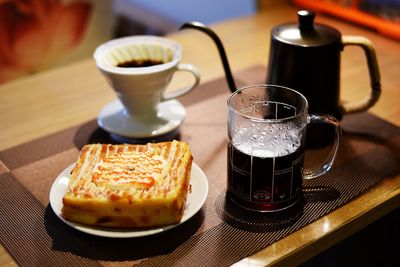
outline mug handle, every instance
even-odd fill
[[[200,73],[197,68],[194,65],[182,63],[177,65],[177,67],[176,71],[185,71],[191,73],[194,77],[195,79],[192,85],[181,88],[173,91],[167,95],[163,95],[161,100],[163,101],[173,99],[186,94],[188,93],[197,86],[199,85],[200,81]]]
[[[341,129],[339,121],[334,117],[330,115],[320,115],[312,114],[308,116],[308,123],[325,123],[333,125],[335,128],[335,137],[334,141],[333,146],[329,154],[323,163],[317,167],[304,169],[303,172],[303,179],[312,179],[320,176],[328,172],[331,168],[336,158],[341,140]]]
[[[344,114],[359,112],[365,111],[374,105],[378,100],[380,96],[381,92],[380,75],[376,55],[375,51],[371,42],[367,38],[358,36],[342,36],[342,42],[343,46],[351,45],[355,45],[359,46],[364,50],[367,61],[371,85],[371,89],[370,93],[367,97],[360,101],[356,103],[347,103],[341,104],[341,108]]]

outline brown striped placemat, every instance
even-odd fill
[[[80,149],[85,143],[104,142],[113,142],[107,133],[98,128],[95,120],[0,152],[0,241],[20,266],[133,266],[197,266],[201,265],[226,266],[252,254],[312,222],[364,193],[383,179],[400,174],[400,128],[367,113],[346,116],[343,122],[343,142],[337,162],[331,172],[318,179],[304,181],[304,198],[295,209],[280,214],[254,214],[237,208],[225,199],[226,175],[226,99],[229,93],[225,79],[221,78],[202,85],[190,94],[179,99],[187,107],[187,116],[178,137],[190,144],[195,161],[207,175],[209,186],[209,195],[202,209],[188,221],[170,230],[152,236],[123,239],[115,239],[88,235],[65,225],[54,213],[49,204],[49,191],[54,180],[63,169],[76,160]],[[264,67],[253,67],[236,74],[239,85],[263,82],[265,71]],[[306,165],[314,165],[328,152],[326,148],[307,151]]]

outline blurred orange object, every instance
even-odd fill
[[[400,24],[382,18],[362,11],[358,8],[360,0],[352,1],[351,5],[344,6],[340,4],[333,1],[317,0],[291,0],[294,4],[300,7],[309,9],[318,12],[324,13],[343,19],[350,21],[357,24],[371,28],[377,31],[381,34],[400,41]]]
[[[10,1],[0,1],[0,83],[12,79],[41,70],[52,64],[57,60],[73,50],[80,42],[87,27],[91,8],[90,4],[85,2],[76,2],[65,4],[58,0],[51,1],[47,0],[39,1],[32,0],[26,1],[8,0]]]

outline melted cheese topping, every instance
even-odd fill
[[[171,188],[175,188],[178,183],[177,174],[184,169],[180,164],[185,160],[176,156],[179,155],[185,155],[187,151],[179,142],[173,142],[169,149],[165,148],[148,146],[136,146],[134,151],[129,145],[102,145],[100,144],[88,146],[83,156],[77,164],[82,164],[73,175],[69,188],[68,193],[72,194],[79,198],[93,198],[102,199],[117,198],[125,196],[133,197],[137,199],[158,196],[165,196],[171,193]],[[170,173],[172,168],[174,173]]]
[[[92,181],[97,185],[107,184],[124,185],[128,184],[145,188],[154,185],[155,182],[163,172],[163,168],[166,164],[164,159],[150,152],[143,153],[134,151],[135,152],[125,152],[115,153],[110,156],[103,159],[97,164],[94,170]]]

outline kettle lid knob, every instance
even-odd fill
[[[271,37],[273,41],[280,43],[284,43],[290,45],[298,46],[303,48],[312,47],[319,47],[327,45],[335,44],[341,45],[341,35],[339,31],[329,26],[323,24],[313,23],[316,16],[315,12],[308,10],[301,10],[297,12],[298,19],[297,23],[285,23],[274,27],[271,32]]]
[[[313,30],[314,28],[314,24],[315,14],[313,11],[305,10],[301,10],[297,12],[299,25],[299,29],[302,31],[306,31]]]

